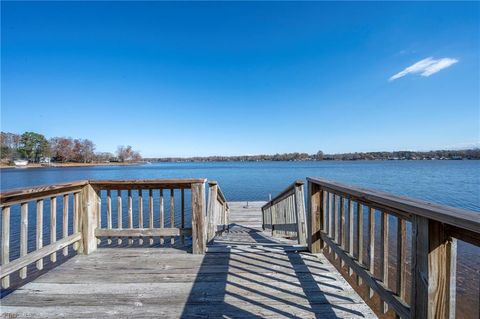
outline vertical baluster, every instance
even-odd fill
[[[141,228],[145,227],[144,226],[143,219],[143,198],[142,189],[139,189],[138,192],[138,207],[139,213],[138,211],[139,217],[138,216],[139,223],[138,227]],[[141,246],[143,243],[143,239],[141,236],[138,241]]]
[[[80,203],[79,198],[80,193],[79,192],[75,192],[74,195],[73,215],[73,225],[72,230],[73,228],[73,234],[76,234],[79,230],[78,231],[79,217],[79,207]],[[76,251],[77,251],[79,247],[79,243],[77,242],[76,241],[73,245],[73,249]]]
[[[20,244],[20,257],[27,255],[28,245],[28,203],[22,203],[21,206],[21,223]],[[27,267],[24,267],[20,269],[20,278],[25,279],[27,275]]]
[[[363,205],[359,203],[358,202],[357,211],[357,233],[358,251],[357,256],[358,254],[358,260],[361,265],[364,265],[363,259],[363,243],[364,239],[363,230]],[[357,276],[357,284],[360,285],[364,282],[363,281],[361,277]]]
[[[37,222],[36,227],[36,248],[37,250],[42,248],[43,246],[43,209],[44,203],[43,199],[39,199],[41,200],[37,200],[36,207],[36,218]],[[36,266],[39,270],[43,269],[43,257],[36,262]]]
[[[63,206],[62,225],[62,232],[63,238],[69,237],[68,236],[68,216],[69,206],[68,204],[69,196],[70,195],[66,194],[63,197]],[[66,256],[68,255],[68,246],[63,248],[63,255]]]
[[[118,229],[122,229],[123,227],[122,223],[123,219],[122,204],[122,192],[121,190],[117,190],[117,221]],[[118,237],[117,241],[119,246],[120,245],[122,244],[122,240],[121,237]]]
[[[101,220],[102,222],[102,212],[101,195],[101,191],[99,190],[96,191],[97,195],[97,215],[98,213],[97,218],[98,223],[97,225],[98,229],[101,229],[102,227]],[[101,238],[98,238],[97,241],[97,245],[100,245],[101,243]]]
[[[369,241],[369,269],[372,276],[374,277],[374,273],[375,241],[375,209],[371,208],[369,208],[369,237],[368,235]],[[373,289],[369,288],[369,294],[370,298],[372,298],[374,293]]]
[[[332,197],[333,195],[332,193],[328,193],[328,215],[329,225],[328,229],[328,233],[329,237],[333,239],[333,207],[332,203],[333,201]]]
[[[380,242],[380,269],[382,273],[382,279],[384,284],[388,289],[389,283],[389,268],[388,270],[389,262],[389,240],[388,236],[389,228],[389,215],[382,211],[381,214],[380,232],[382,240]],[[381,311],[385,314],[388,310],[388,304],[382,301],[381,306]]]
[[[57,200],[56,202],[56,197],[51,197],[50,200],[50,244],[52,244],[56,242],[56,206]],[[56,258],[57,256],[56,252],[54,252],[50,255],[50,259],[52,262],[56,262]]]
[[[2,210],[2,247],[1,262],[2,266],[7,264],[9,261],[10,238],[10,207],[3,207]],[[2,280],[2,287],[7,289],[10,285],[10,279],[9,281],[10,276],[5,276]]]
[[[321,189],[320,194],[321,198],[320,199],[321,204],[323,208],[323,219],[319,229],[322,230],[327,233],[328,217],[327,204],[328,206],[328,194],[326,191],[322,190]]]
[[[353,257],[354,255],[354,211],[353,202],[350,198],[348,201],[349,221],[349,252]],[[349,275],[352,276],[353,272],[353,268],[349,268]]]
[[[128,191],[127,197],[128,196],[127,202],[128,224],[129,229],[133,229],[133,208],[132,193],[130,189]],[[129,246],[133,244],[133,238],[131,237],[129,237],[128,242]]]
[[[160,228],[164,228],[164,202],[163,189],[160,189],[160,198],[159,209],[160,217],[159,215]],[[162,235],[160,238],[160,243],[161,245],[164,244],[164,238]]]
[[[174,216],[174,189],[170,189],[170,227],[173,228],[175,227]],[[171,244],[173,245],[175,240],[173,235],[171,238]]]
[[[112,227],[112,209],[111,194],[111,190],[107,190],[107,229],[111,229]],[[111,237],[108,237],[108,238],[107,242],[109,246],[112,242]]]
[[[337,195],[335,194],[333,194],[333,211],[334,215],[333,220],[333,235],[334,241],[337,245],[339,241],[338,234],[338,214]],[[335,261],[338,257],[336,253],[334,251],[333,256],[333,257]]]
[[[405,219],[397,218],[397,258],[396,265],[397,269],[396,274],[396,291],[400,298],[405,301],[406,297],[406,236],[406,224]]]
[[[345,251],[346,247],[346,236],[345,207],[345,198],[342,196],[340,196],[340,230],[341,234],[340,239],[340,243],[341,246]],[[344,261],[345,260],[341,259],[341,267],[344,267]]]
[[[181,190],[181,226],[182,232],[185,227],[185,209],[184,192],[185,194],[183,187]],[[184,235],[181,236],[181,242],[183,246],[185,242],[184,239]],[[223,206],[223,219],[224,221],[225,213],[225,203]],[[225,225],[225,222],[224,223]]]
[[[153,210],[153,190],[151,189],[149,189],[149,228],[153,229],[153,221],[154,217]],[[153,237],[150,237],[149,240],[149,244],[152,245],[153,245],[154,242]]]

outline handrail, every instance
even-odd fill
[[[64,193],[68,193],[80,189],[90,182],[86,180],[72,182],[56,184],[52,185],[43,185],[31,187],[13,189],[6,191],[0,193],[0,207],[17,204],[25,201],[36,200],[40,198],[44,198],[53,195],[57,195]]]
[[[282,191],[273,198],[267,202],[267,203],[262,206],[262,210],[267,208],[281,201],[285,198],[293,194],[294,191],[296,186],[303,186],[305,182],[301,180],[297,180],[288,186]]]
[[[192,184],[199,183],[205,183],[206,179],[163,179],[125,180],[90,180],[88,181],[92,186],[107,190],[115,190],[120,189],[124,190],[133,189],[156,189],[160,188],[171,189],[186,189],[191,188]]]
[[[293,237],[297,237],[298,243],[301,244],[306,244],[306,233],[304,195],[304,182],[300,180],[297,180],[264,205],[262,207],[262,229],[271,229],[272,236]]]
[[[52,263],[57,262],[57,252],[62,250],[64,256],[68,256],[68,248],[71,244],[78,254],[88,254],[96,250],[103,236],[108,238],[107,245],[112,243],[111,237],[116,237],[118,244],[122,243],[121,237],[128,237],[128,245],[133,243],[132,237],[139,237],[138,242],[142,245],[144,236],[149,238],[152,245],[154,236],[159,237],[162,243],[164,237],[170,237],[172,245],[176,236],[180,236],[183,244],[185,236],[191,236],[192,252],[196,254],[204,254],[206,248],[205,225],[205,179],[153,179],[149,180],[85,180],[67,183],[30,187],[5,191],[0,193],[1,216],[2,220],[1,263],[0,273],[3,288],[10,287],[10,274],[19,270],[21,279],[27,278],[27,266],[35,262],[38,270],[43,269],[43,258],[49,256]],[[44,247],[43,234],[43,224],[44,208],[49,208],[50,218],[49,224],[50,236],[50,243]],[[36,233],[30,235],[28,231],[30,205],[35,205],[36,211]],[[191,227],[185,226],[185,196],[191,196]],[[170,222],[164,227],[164,189],[169,200]],[[19,244],[20,257],[10,260],[10,243]],[[11,238],[11,218],[21,226],[18,238]],[[148,190],[148,203],[143,211],[143,190]],[[116,192],[116,213],[112,208],[112,192]],[[179,195],[180,209],[175,209],[175,192]],[[106,211],[102,211],[101,200],[106,200]],[[61,226],[57,228],[57,215],[61,215]],[[161,223],[158,227],[155,216],[158,212]],[[33,251],[27,251],[33,242],[36,246]],[[153,194],[159,194],[158,201],[153,198]],[[126,202],[127,210],[121,210]],[[136,210],[133,204],[135,199],[137,203]],[[174,219],[179,215],[181,222]],[[136,225],[132,224],[135,219]]]
[[[209,191],[207,207],[207,228],[206,226],[207,234],[207,242],[211,241],[215,236],[224,231],[228,231],[229,227],[229,208],[228,203],[221,189],[216,181],[208,181]]]
[[[344,197],[359,200],[366,204],[374,205],[381,209],[401,212],[406,216],[417,215],[453,226],[465,229],[473,232],[480,233],[480,214],[477,212],[469,211],[464,209],[441,205],[420,200],[384,192],[339,183],[315,177],[307,177],[307,181],[309,181],[320,185],[324,188],[338,194],[342,194]]]
[[[480,213],[434,204],[419,200],[343,184],[314,177],[308,177],[308,195],[307,234],[309,251],[314,253],[323,252],[347,279],[356,276],[356,285],[351,284],[377,314],[382,315],[391,309],[402,318],[439,318],[454,317],[455,304],[451,302],[455,292],[456,254],[456,238],[480,246]],[[395,287],[391,284],[389,275],[393,258],[389,258],[392,249],[392,240],[396,243],[395,266]],[[382,301],[379,306],[371,300],[374,294],[378,295]],[[407,260],[408,250],[412,260],[410,269],[407,268]],[[363,285],[367,285],[369,293],[365,295],[361,289]],[[375,238],[380,232],[380,240]],[[410,293],[410,303],[406,302]],[[411,289],[407,291],[408,281]],[[407,227],[407,223],[411,223],[411,227]],[[364,252],[364,246],[369,248]],[[367,231],[364,235],[364,227]]]

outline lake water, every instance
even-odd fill
[[[219,162],[197,163],[160,163],[136,166],[113,166],[62,168],[8,169],[1,171],[0,179],[2,192],[7,189],[88,179],[150,179],[173,178],[205,178],[218,181],[227,199],[231,201],[243,201],[268,200],[269,194],[274,196],[295,180],[304,179],[308,176],[319,177],[345,183],[403,195],[441,204],[472,210],[480,213],[480,161],[351,161],[289,162]],[[457,317],[479,318],[480,262],[480,249],[464,243],[458,243],[458,275],[459,285],[457,293]],[[12,243],[12,256],[16,256],[18,243]],[[16,224],[18,219],[12,213],[12,224]]]
[[[459,207],[480,212],[480,161],[341,161],[299,162],[219,162],[197,163],[160,163],[151,165],[62,168],[14,169],[2,170],[0,176],[1,190],[22,187],[87,179],[140,179],[163,178],[198,178],[202,177],[218,181],[228,200],[267,200],[269,194],[275,195],[295,180],[313,176],[404,195],[451,206]]]

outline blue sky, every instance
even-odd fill
[[[96,143],[98,151],[114,151],[119,144],[131,144],[145,156],[171,156],[256,154],[290,152],[339,152],[393,150],[424,150],[467,146],[480,141],[480,62],[480,6],[479,2],[463,3],[289,3],[236,3],[94,2],[34,3],[1,1],[1,129],[12,132],[37,131],[49,137],[58,136],[89,138]]]

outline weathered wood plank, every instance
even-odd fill
[[[364,239],[363,225],[364,223],[363,210],[363,206],[361,203],[357,202],[357,237],[358,245],[357,252],[358,260],[359,264],[363,266],[364,264],[364,254],[363,249],[364,243],[363,245]],[[362,278],[359,276],[357,276],[357,285],[361,285],[363,282]]]
[[[107,190],[107,229],[112,229],[112,207],[111,194],[111,190]],[[107,241],[108,244],[111,244],[112,242],[111,238],[109,237]]]
[[[144,228],[143,217],[143,198],[142,189],[139,189],[138,192],[138,228],[142,229]],[[143,239],[139,237],[138,242],[141,246],[143,243]]]
[[[375,255],[375,209],[371,208],[369,208],[369,237],[368,235],[369,241],[369,270],[372,275],[374,275]],[[369,295],[371,299],[373,296],[374,291],[371,289],[369,289]]]
[[[123,216],[122,207],[122,190],[117,190],[117,227],[118,229],[122,229]],[[120,246],[122,244],[122,240],[121,238],[117,238],[117,242]]]
[[[21,218],[20,231],[21,229],[20,236],[20,257],[26,256],[27,255],[28,243],[28,203],[22,203],[21,206]],[[27,275],[27,269],[28,268],[24,267],[20,269],[20,273],[19,274],[20,278],[25,279]],[[11,262],[10,265],[12,264]]]
[[[26,267],[30,264],[35,262],[39,259],[45,257],[49,255],[53,252],[60,250],[69,245],[81,240],[82,235],[78,232],[71,235],[66,238],[59,240],[52,244],[43,247],[28,254],[22,256],[17,259],[6,264],[1,267],[0,271],[2,278],[16,271]]]
[[[307,212],[307,240],[308,250],[313,253],[319,253],[323,245],[322,245],[319,232],[320,232],[321,224],[320,220],[321,216],[321,209],[323,206],[321,202],[322,197],[322,192],[316,184],[308,183],[308,198],[309,208]]]
[[[43,207],[44,201],[42,200],[38,200],[36,204],[36,248],[37,250],[43,247]],[[36,266],[39,270],[43,269],[43,259],[41,259],[36,262]]]
[[[127,206],[128,222],[128,226],[130,229],[133,228],[133,206],[132,195],[132,191],[129,189],[127,192]],[[128,238],[128,244],[131,245],[133,244],[133,240],[132,238]]]
[[[194,254],[204,254],[206,249],[206,241],[204,219],[205,221],[205,187],[204,183],[196,183],[192,185],[191,191],[192,209],[192,250]]]
[[[44,199],[53,196],[61,196],[68,193],[78,191],[89,182],[87,181],[78,181],[76,182],[64,183],[60,184],[39,186],[11,190],[0,193],[0,206],[4,206],[8,205],[10,206],[14,204],[20,204],[27,201],[32,201],[40,199]]]
[[[165,224],[164,219],[164,200],[163,189],[160,189],[160,193],[159,212],[160,216],[159,217],[160,228],[164,228]],[[164,238],[162,237],[160,237],[160,244],[164,244]]]
[[[410,219],[413,215],[417,215],[475,232],[480,234],[480,216],[478,213],[457,208],[435,204],[419,200],[382,192],[343,184],[316,178],[312,178],[308,177],[307,180],[319,184],[323,187],[342,194],[348,198],[365,202],[370,207],[377,209],[405,215],[404,218]]]
[[[1,260],[2,268],[9,263],[10,249],[10,208],[11,207],[7,206],[2,208],[2,239]],[[9,275],[2,275],[2,287],[7,289],[10,285]]]
[[[175,206],[174,197],[174,189],[170,189],[170,227],[173,228],[175,227],[175,209],[174,204]],[[173,236],[170,239],[172,246],[175,242],[175,240]]]
[[[125,229],[95,229],[95,236],[100,237],[105,237],[109,236],[114,237],[140,237],[163,236],[174,236],[187,235],[191,235],[193,229],[187,228],[182,229],[178,228],[136,228],[128,229],[124,228]]]
[[[120,189],[125,190],[132,189],[130,190],[141,189],[180,189],[182,188],[189,189],[193,183],[203,183],[207,180],[203,179],[148,179],[146,180],[90,180],[89,182],[92,187],[105,190],[109,189],[113,190]]]
[[[51,244],[56,242],[56,228],[57,220],[56,216],[57,210],[57,198],[55,197],[51,197],[50,200],[50,242]],[[56,262],[57,258],[57,256],[56,252],[54,252],[50,255],[50,259],[52,262]]]
[[[75,192],[73,196],[74,196],[73,211],[73,224],[72,229],[74,234],[78,232],[79,232],[80,221],[79,217],[80,211],[80,194],[79,192]],[[79,251],[80,246],[78,242],[73,243],[73,249],[77,251]]]
[[[154,226],[153,219],[154,221],[154,210],[153,195],[153,191],[151,188],[149,191],[149,228],[153,228]],[[153,237],[150,237],[149,239],[149,243],[151,246],[154,242]]]
[[[63,197],[63,203],[62,222],[62,238],[64,238],[68,237],[68,223],[69,217],[68,219],[69,208],[69,204],[68,199],[69,201],[69,196],[70,195],[66,194]],[[63,255],[66,256],[68,255],[68,247],[63,248]]]

